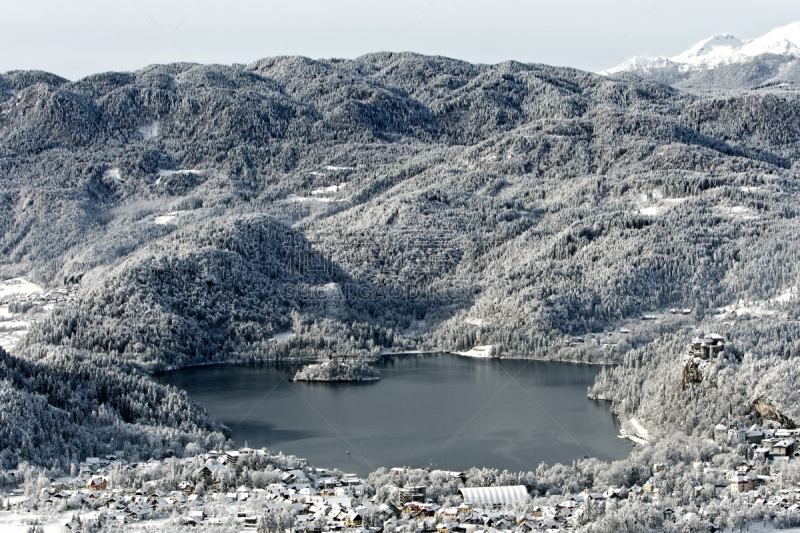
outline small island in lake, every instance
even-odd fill
[[[341,361],[337,358],[333,358],[332,360],[321,363],[306,365],[297,372],[293,379],[295,381],[341,382],[360,381],[372,381],[381,379],[379,372],[368,364],[362,361],[349,362]]]

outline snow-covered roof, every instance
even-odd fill
[[[528,494],[525,487],[521,485],[516,486],[485,487],[477,488],[462,488],[458,490],[462,494],[465,503],[498,504],[508,503],[518,501]]]

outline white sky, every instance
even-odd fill
[[[800,0],[611,0],[408,0],[384,3],[374,0],[292,0],[276,1],[223,0],[0,0],[0,72],[18,69],[42,69],[73,79],[108,70],[132,71],[148,64],[182,61],[209,63],[245,63],[274,55],[303,55],[315,58],[350,58],[379,50],[408,51],[453,57],[479,63],[495,63],[510,59],[567,66],[596,71],[611,67],[634,56],[676,55],[698,41],[717,33],[731,33],[742,39],[758,37],[774,27],[800,20]]]

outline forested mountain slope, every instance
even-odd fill
[[[698,95],[628,75],[607,77],[565,68],[509,62],[491,66],[410,54],[381,53],[350,60],[317,61],[299,57],[270,58],[248,65],[159,64],[134,73],[104,73],[73,82],[42,72],[11,72],[0,76],[0,275],[26,276],[49,286],[78,285],[77,301],[36,326],[17,355],[25,360],[39,349],[96,357],[150,369],[232,359],[305,357],[336,353],[375,356],[381,348],[468,349],[477,344],[493,344],[501,356],[620,362],[626,351],[665,333],[678,348],[690,333],[638,325],[640,315],[690,308],[688,320],[701,325],[719,308],[740,300],[769,300],[797,284],[799,97],[787,89]],[[569,339],[612,333],[633,319],[637,324],[632,336],[605,348]],[[298,336],[281,343],[271,339],[291,328]]]
[[[217,446],[225,441],[224,427],[210,417],[203,407],[187,398],[185,392],[158,385],[137,371],[105,356],[54,347],[40,347],[25,351],[18,356],[8,354],[0,347],[0,395],[3,407],[0,416],[0,468],[11,469],[21,460],[28,460],[54,468],[68,468],[69,462],[78,462],[87,455],[106,453],[114,449],[124,449],[133,455],[174,452],[182,453],[187,445],[192,444],[198,449]]]

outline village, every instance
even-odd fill
[[[651,466],[652,477],[640,487],[597,487],[574,494],[540,498],[524,485],[467,487],[468,473],[397,467],[372,474],[369,481],[352,474],[309,466],[305,459],[246,448],[236,450],[212,451],[189,457],[129,462],[120,454],[86,458],[66,476],[50,477],[30,467],[2,473],[5,489],[0,494],[0,529],[11,531],[95,531],[134,527],[157,530],[169,528],[313,532],[333,531],[471,533],[520,532],[547,530],[574,530],[626,501],[639,503],[657,510],[665,520],[678,520],[682,511],[669,503],[674,465],[660,462]],[[734,501],[738,507],[759,506],[777,513],[800,513],[800,487],[785,484],[779,466],[796,458],[795,443],[800,437],[800,430],[753,426],[749,428],[731,422],[718,425],[713,433],[721,451],[742,453],[735,469],[720,470],[713,460],[692,464],[694,478],[701,481],[693,488],[700,519],[709,501]]]

